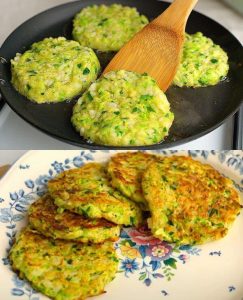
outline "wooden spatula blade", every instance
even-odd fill
[[[175,75],[180,61],[180,54],[184,39],[183,35],[178,35],[173,31],[166,28],[163,29],[163,34],[161,37],[161,28],[155,25],[151,26],[151,25],[146,27],[134,37],[131,41],[126,44],[112,60],[105,70],[104,73],[116,70],[126,70],[141,73],[147,73],[155,79],[162,90],[166,91]]]
[[[145,27],[130,40],[117,54],[103,72],[105,73],[117,70],[124,70],[133,71],[139,73],[147,73],[155,79],[162,90],[165,92],[172,82],[180,62],[180,59],[183,46],[186,22],[193,8],[196,4],[198,0],[174,0],[174,1],[165,12]]]

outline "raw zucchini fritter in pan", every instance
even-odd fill
[[[125,6],[118,4],[113,4],[108,6],[104,5],[95,5],[89,6],[81,10],[75,17],[73,23],[73,35],[74,39],[84,46],[101,51],[117,51],[139,31],[150,22],[148,20],[144,15],[140,15],[136,8]]]
[[[12,83],[16,90],[27,98],[40,104],[42,103],[59,102],[66,100],[71,99],[87,89],[92,82],[96,79],[100,70],[100,64],[98,59],[93,50],[89,48],[83,47],[76,41],[67,40],[62,36],[57,38],[47,38],[32,45],[30,49],[21,54],[16,54],[15,58],[11,60]]]

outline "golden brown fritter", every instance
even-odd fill
[[[124,153],[119,153],[111,157],[111,159],[108,165],[108,172],[111,177],[111,183],[113,187],[118,189],[120,192],[134,201],[140,204],[143,210],[148,210],[148,206],[143,194],[141,183],[142,175],[151,162],[155,161],[157,156],[148,153],[140,152],[122,152]]]
[[[120,192],[112,188],[109,183],[106,172],[105,165],[97,163],[89,163],[79,168],[66,171],[62,173],[48,183],[48,188],[49,192],[54,199],[57,206],[61,207],[90,218],[104,218],[116,224],[123,225],[131,225],[138,226],[142,221],[142,213],[137,204],[121,195]]]
[[[233,185],[232,181],[222,176],[219,172],[209,165],[198,162],[189,157],[177,156],[163,157],[150,165],[144,175],[142,184],[145,197],[148,202],[151,212],[152,217],[148,222],[154,236],[169,242],[175,242],[179,244],[199,244],[214,240],[221,238],[227,234],[229,228],[232,224],[240,211],[240,200],[239,195]]]
[[[72,240],[85,243],[90,242],[97,243],[101,243],[107,240],[116,241],[119,237],[120,231],[120,227],[104,219],[89,219],[66,210],[59,212],[58,207],[54,204],[54,200],[47,194],[33,203],[30,207],[28,213],[30,226],[46,236],[56,239]]]
[[[9,257],[12,264],[12,268],[19,273],[20,278],[27,279],[35,289],[41,292],[52,299],[59,300],[79,300],[84,299],[90,296],[98,295],[104,292],[105,286],[114,279],[118,266],[118,262],[112,241],[102,244],[83,244],[60,240],[55,240],[47,238],[40,234],[27,228],[20,233],[11,249]]]

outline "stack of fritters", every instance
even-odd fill
[[[120,230],[119,226],[104,219],[91,219],[85,218],[79,215],[66,210],[60,214],[60,210],[54,203],[52,198],[47,194],[32,204],[29,210],[29,222],[30,226],[46,236],[55,239],[59,239],[70,240],[85,243],[91,242],[92,243],[102,243],[108,240],[112,241],[116,241],[119,236]]]
[[[118,191],[111,187],[106,172],[106,166],[98,163],[89,163],[80,168],[67,171],[62,173],[53,180],[49,181],[48,185],[48,189],[54,200],[56,205],[64,209],[67,209],[88,218],[104,218],[118,225],[135,226],[141,225],[142,218],[142,214],[140,209],[137,204],[125,197]]]
[[[10,258],[14,269],[19,271],[21,277],[28,279],[37,290],[54,299],[72,300],[81,299],[103,293],[105,285],[109,283],[115,276],[118,262],[112,241],[116,241],[119,237],[121,225],[132,226],[139,226],[142,221],[142,213],[138,205],[122,195],[116,190],[110,186],[105,169],[105,165],[96,163],[89,163],[78,169],[69,170],[62,173],[48,183],[48,193],[32,204],[29,209],[29,224],[20,234],[10,252]]]
[[[122,153],[112,157],[108,167],[108,171],[112,178],[112,184],[125,195],[149,209],[151,216],[148,220],[148,225],[152,232],[152,234],[162,240],[179,244],[200,244],[221,238],[227,234],[228,230],[233,223],[236,217],[240,212],[240,198],[238,193],[234,187],[232,181],[226,178],[209,165],[198,162],[189,157],[181,156],[173,156],[169,157],[152,155],[147,153],[131,153]]]
[[[28,279],[34,287],[53,299],[68,300],[77,300],[102,293],[106,284],[114,278],[117,268],[118,262],[112,242],[118,240],[121,226],[139,226],[144,222],[142,210],[149,212],[148,225],[153,235],[162,240],[179,244],[199,244],[218,239],[226,235],[240,210],[240,198],[233,186],[233,182],[223,176],[209,165],[203,164],[188,157],[180,156],[163,157],[142,152],[123,152],[112,156],[108,164],[92,163],[86,164],[80,168],[67,170],[48,182],[48,193],[31,205],[29,209],[29,225],[19,236],[10,253],[10,258],[13,263],[13,268],[19,271],[21,276]]]

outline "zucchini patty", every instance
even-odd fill
[[[142,221],[142,214],[140,208],[133,202],[121,195],[119,191],[114,190],[109,184],[106,174],[105,167],[103,164],[95,163],[89,163],[77,169],[72,169],[64,172],[48,182],[48,189],[51,195],[54,199],[57,206],[61,207],[90,218],[103,218],[120,225],[125,225],[138,226]]]
[[[86,243],[90,242],[95,243],[102,243],[107,240],[116,241],[119,237],[120,231],[120,227],[104,219],[87,219],[82,216],[65,210],[62,212],[59,211],[57,206],[54,204],[54,200],[47,194],[33,203],[30,207],[28,213],[30,226],[44,235],[56,239],[60,239],[76,241]]]
[[[148,23],[148,19],[144,16],[139,14],[135,8],[126,7],[118,4],[114,4],[109,6],[103,5],[98,6],[96,5],[90,6],[83,9],[76,15],[74,19],[73,36],[81,45],[102,51],[117,51]]]
[[[209,38],[205,37],[202,33],[198,32],[198,33],[190,35],[186,33],[186,39],[184,44],[182,57],[180,65],[176,75],[174,79],[174,84],[180,87],[199,87],[212,86],[218,83],[226,77],[229,69],[228,60],[228,56],[221,47],[213,43],[213,41]]]
[[[57,38],[47,38],[39,42],[33,44],[29,50],[22,54],[17,54],[15,58],[11,61],[12,83],[17,91],[29,99],[38,103],[53,102],[58,102],[73,98],[85,90],[97,77],[100,70],[100,64],[97,57],[92,49],[80,46],[76,41],[69,41],[62,37]]]
[[[52,240],[28,229],[24,229],[20,234],[10,251],[10,260],[12,263],[12,268],[19,273],[20,277],[28,280],[34,288],[52,299],[59,300],[78,300],[103,293],[106,285],[114,279],[118,265],[118,260],[112,242],[107,242],[103,244],[95,244],[91,245],[58,240]]]
[[[143,173],[149,165],[150,163],[154,162],[157,156],[148,153],[138,152],[127,152],[123,153],[119,153],[111,157],[108,166],[108,172],[111,177],[111,183],[113,187],[118,189],[120,192],[134,201],[140,204],[143,210],[148,210],[147,202],[144,198],[141,183]]]
[[[164,157],[150,165],[144,174],[142,185],[145,198],[148,202],[151,213],[151,218],[148,223],[154,236],[169,242],[175,242],[179,244],[201,244],[210,241],[216,240],[225,236],[240,211],[240,200],[239,195],[233,185],[232,181],[226,178],[213,168],[207,164],[203,164],[188,157],[178,156]]]
[[[104,145],[121,146],[132,146],[151,145],[161,142],[167,135],[174,119],[174,115],[170,110],[170,105],[165,95],[160,89],[154,80],[146,74],[141,75],[133,72],[125,71],[121,70],[108,73],[92,84],[75,105],[73,110],[72,123],[78,132],[87,139]]]

